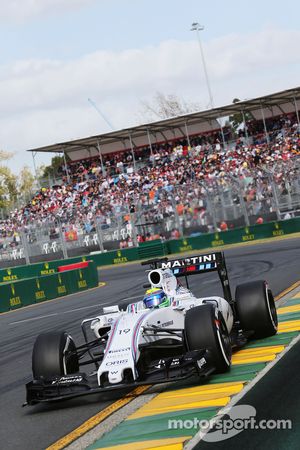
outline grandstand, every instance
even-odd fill
[[[32,260],[43,255],[55,258],[60,251],[69,256],[96,250],[103,251],[137,245],[145,240],[177,238],[273,220],[280,220],[300,214],[300,176],[299,172],[300,134],[299,110],[300,88],[295,88],[263,97],[114,132],[29,150],[35,155],[39,152],[64,153],[65,163],[57,177],[55,185],[41,188],[27,205],[13,212],[0,226],[2,240],[1,259],[23,259],[26,252]],[[247,119],[236,135],[228,124],[221,126],[231,114],[240,114]]]
[[[150,149],[154,144],[182,139],[186,139],[189,144],[190,138],[203,134],[219,132],[222,136],[222,129],[219,120],[237,113],[250,114],[254,121],[262,123],[263,131],[268,134],[267,120],[289,114],[295,113],[299,122],[300,98],[300,87],[298,87],[265,96],[203,111],[197,112],[121,130],[90,137],[46,146],[29,150],[33,153],[48,152],[67,154],[71,161],[77,161],[97,156],[101,161],[101,156],[125,150],[130,151],[133,155],[137,151],[146,147]],[[225,144],[225,136],[223,142]]]

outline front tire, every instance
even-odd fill
[[[33,347],[32,360],[32,370],[34,379],[47,378],[75,373],[79,371],[79,363],[75,344],[71,336],[70,336],[65,332],[49,332],[47,333],[43,333],[38,336]]]
[[[208,349],[210,353],[212,364],[216,367],[216,372],[221,373],[228,371],[231,365],[231,360],[232,352],[230,340],[227,328],[222,314],[211,304],[207,304],[192,308],[186,312],[185,321],[185,340],[188,350],[193,350]]]
[[[263,338],[271,336],[277,333],[278,321],[276,308],[272,292],[268,287],[267,281],[259,280],[246,283],[237,286],[235,298],[238,318],[244,331],[253,331],[254,333],[253,337],[258,338]]]

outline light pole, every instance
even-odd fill
[[[213,96],[212,93],[209,80],[206,64],[202,45],[199,31],[200,31],[204,30],[204,26],[200,25],[198,22],[194,22],[191,27],[191,31],[196,31],[202,60],[205,77],[209,96],[209,103],[211,108],[215,107],[214,106]]]
[[[115,128],[108,118],[104,114],[99,108],[97,105],[92,99],[88,98],[88,101],[94,108],[106,123],[111,129],[113,131],[115,131]]]

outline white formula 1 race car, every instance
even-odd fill
[[[33,380],[26,385],[27,397],[27,404],[33,404],[144,384],[168,382],[186,378],[196,374],[204,379],[214,372],[222,373],[230,369],[232,352],[244,345],[250,338],[264,338],[277,333],[277,315],[272,293],[265,281],[253,281],[237,286],[234,300],[232,299],[224,255],[221,251],[208,254],[174,260],[158,259],[145,262],[151,267],[148,275],[149,285],[144,299],[136,303],[130,303],[124,311],[117,306],[104,307],[102,315],[82,321],[82,327],[85,343],[77,347],[69,334],[65,332],[51,332],[40,334],[35,341],[32,357]],[[191,275],[205,273],[217,270],[223,289],[223,297],[215,296],[196,298],[189,289],[188,279]],[[95,366],[84,374],[82,367],[92,364]],[[186,288],[181,285],[178,277],[186,277]],[[93,339],[88,338],[93,333]]]

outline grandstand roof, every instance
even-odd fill
[[[250,113],[256,120],[260,120],[264,117],[266,118],[275,117],[279,115],[295,112],[295,104],[300,110],[300,87],[291,89],[260,97],[206,110],[162,120],[90,137],[63,142],[28,150],[32,152],[49,152],[60,153],[64,151],[69,157],[73,161],[99,155],[99,143],[102,154],[110,153],[131,148],[131,141],[134,148],[149,146],[148,132],[152,143],[172,140],[186,136],[186,131],[190,136],[220,129],[220,125],[217,119],[231,115],[242,111]]]

